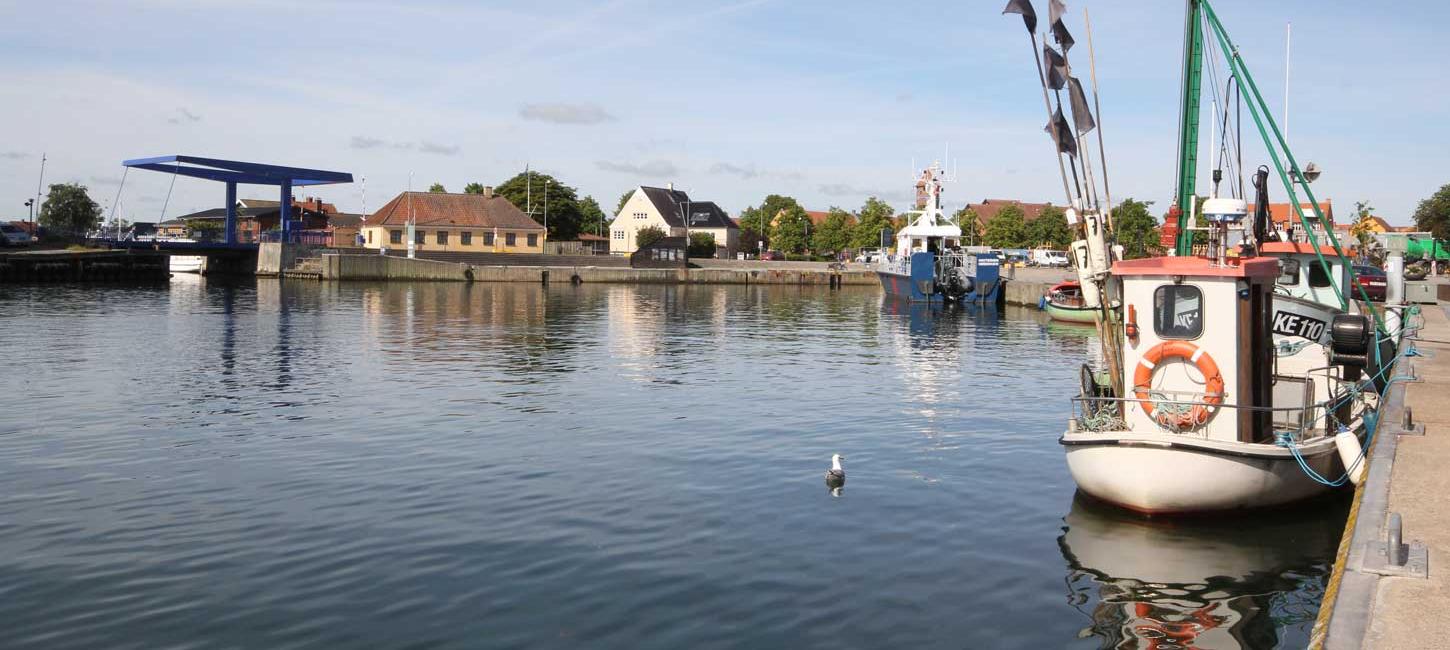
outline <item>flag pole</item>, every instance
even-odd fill
[[[1029,36],[1042,90],[1044,105],[1050,127],[1049,131],[1052,137],[1064,191],[1068,205],[1071,206],[1073,195],[1067,181],[1067,173],[1062,160],[1062,152],[1051,103],[1048,92],[1048,86],[1040,53],[1037,45],[1034,31],[1029,30]],[[1074,179],[1077,177],[1074,170]]]
[[[1098,143],[1100,152],[1101,171],[1106,201],[1105,215],[1106,219],[1106,227],[1111,231],[1113,223],[1111,212],[1113,206],[1109,184],[1103,136],[1102,112],[1100,106],[1095,64],[1095,54],[1090,20],[1088,14],[1088,10],[1084,8],[1085,26],[1089,49],[1090,67],[1090,74],[1093,87],[1093,99],[1097,122],[1096,126]]]

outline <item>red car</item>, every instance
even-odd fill
[[[1355,288],[1353,299],[1360,299],[1359,288],[1363,287],[1364,292],[1371,301],[1382,302],[1386,299],[1387,285],[1387,277],[1384,271],[1376,267],[1357,264],[1353,266]]]
[[[781,252],[774,250],[769,250],[760,255],[760,259],[763,261],[784,261],[785,257]]]

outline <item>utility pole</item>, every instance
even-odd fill
[[[42,191],[45,166],[47,158],[43,151],[35,201],[38,205],[42,203]],[[35,238],[38,234],[38,230],[36,226],[34,216],[32,210],[31,223],[31,236]]]

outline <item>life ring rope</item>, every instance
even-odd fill
[[[1149,349],[1140,359],[1134,375],[1134,392],[1146,415],[1161,425],[1182,429],[1189,429],[1205,424],[1217,410],[1210,411],[1210,405],[1222,404],[1224,397],[1224,380],[1216,362],[1204,349],[1186,341],[1164,341]],[[1164,359],[1182,359],[1195,365],[1205,380],[1204,404],[1195,404],[1185,411],[1172,412],[1167,408],[1161,408],[1153,400],[1154,394],[1165,395],[1160,391],[1153,390],[1151,385],[1154,372]]]

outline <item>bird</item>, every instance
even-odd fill
[[[843,487],[846,476],[841,464],[844,457],[838,454],[832,454],[832,466],[825,474],[825,480],[828,487],[835,488]]]

